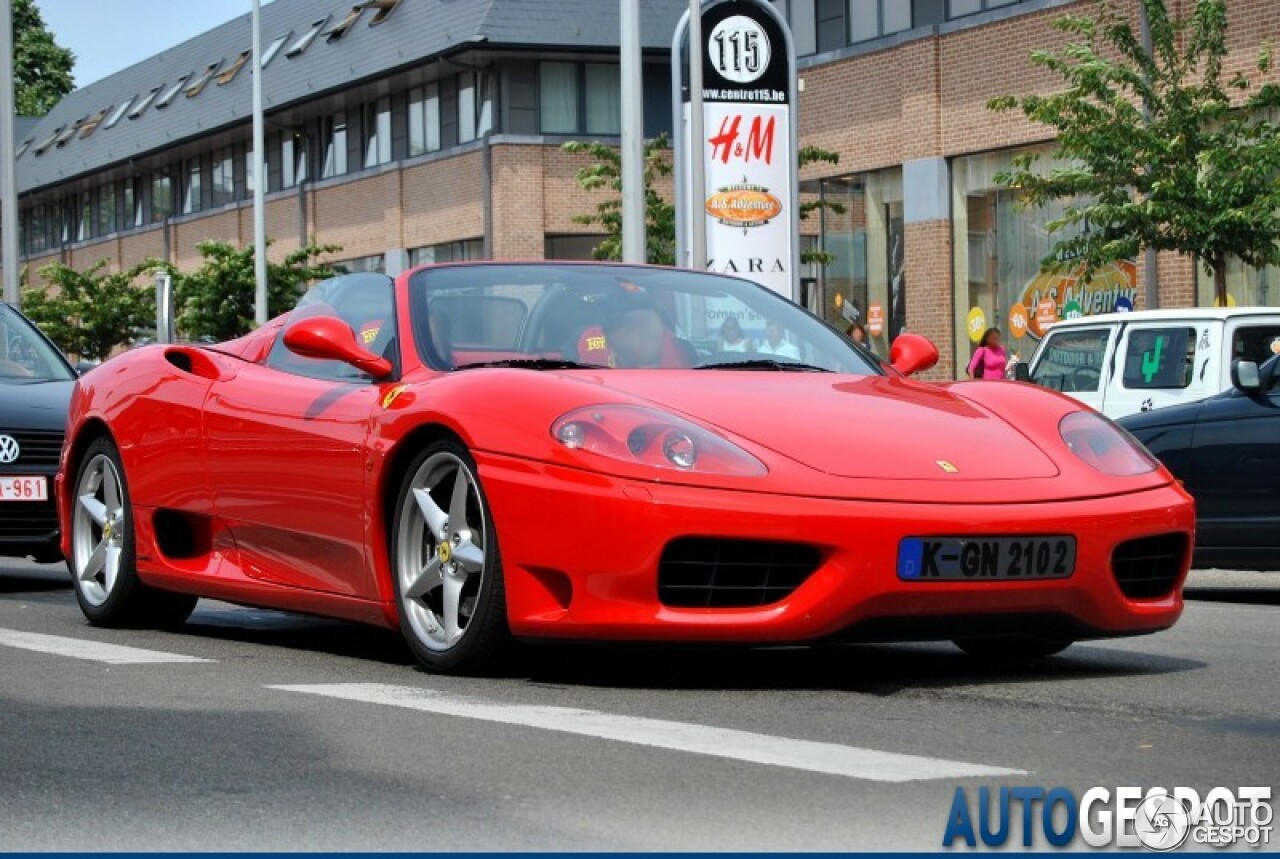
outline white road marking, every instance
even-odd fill
[[[118,665],[181,663],[203,663],[216,661],[190,656],[73,638],[5,629],[0,629],[0,645],[37,652]]]
[[[598,711],[552,706],[510,704],[465,697],[432,690],[382,684],[275,685],[270,689],[397,707],[444,715],[542,729],[640,745],[853,778],[885,782],[1025,775],[1025,771],[985,765],[873,750],[830,743],[801,740],[683,722],[611,714]]]

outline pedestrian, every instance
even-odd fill
[[[997,328],[989,328],[984,334],[967,367],[968,375],[974,379],[1004,379],[1009,357],[1001,344],[1001,334]]]
[[[722,324],[719,332],[718,351],[723,352],[755,352],[755,346],[752,340],[744,336],[739,322],[735,316],[728,316]]]
[[[801,356],[798,347],[794,344],[787,341],[784,336],[785,332],[780,324],[771,320],[766,324],[766,337],[764,342],[758,345],[756,349],[759,353],[799,361]]]
[[[851,340],[859,345],[867,347],[867,333],[865,327],[859,322],[853,320],[846,330],[846,336]]]

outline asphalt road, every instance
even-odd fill
[[[1092,786],[1275,786],[1280,764],[1280,575],[1195,573],[1188,610],[1176,628],[1156,636],[1080,645],[1045,663],[996,667],[977,663],[946,644],[734,651],[543,648],[530,650],[510,677],[482,680],[435,677],[416,670],[404,646],[391,634],[346,624],[204,602],[185,629],[175,633],[94,630],[81,620],[64,569],[0,561],[0,850],[687,849],[782,850],[937,849],[956,786],[1065,785],[1079,795]]]

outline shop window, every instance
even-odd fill
[[[409,124],[409,156],[415,156],[441,149],[439,85],[435,82],[410,90],[408,110]]]
[[[391,115],[390,98],[384,97],[364,106],[363,113],[362,131],[364,136],[364,168],[371,168],[391,161]]]
[[[1236,257],[1229,257],[1227,264],[1227,306],[1280,306],[1280,267],[1271,266],[1260,268],[1245,265]],[[1217,302],[1214,275],[1202,265],[1196,265],[1197,285],[1197,301],[1200,306],[1215,306]]]
[[[1017,193],[996,183],[996,174],[1012,169],[1015,152],[1008,151],[954,159],[952,167],[954,283],[956,366],[963,369],[986,328],[998,328],[1013,360],[1028,360],[1044,333],[1038,320],[1042,304],[1049,319],[1094,315],[1134,307],[1138,297],[1136,264],[1130,259],[1099,268],[1086,283],[1082,264],[1063,259],[1045,267],[1058,242],[1078,234],[1078,230],[1049,231],[1047,224],[1063,216],[1066,207],[1085,204],[1084,200],[1055,201],[1042,206],[1025,206]],[[1068,167],[1068,163],[1054,160],[1045,151],[1038,166],[1045,171]]]
[[[290,59],[297,57],[304,53],[309,47],[329,20],[329,15],[322,18],[315,20],[312,24],[290,47],[286,52],[286,57]]]
[[[321,179],[342,175],[347,172],[347,135],[346,116],[344,112],[339,112],[324,120],[324,133],[325,148],[321,174]]]
[[[824,213],[821,249],[832,257],[824,271],[825,296],[807,296],[806,306],[821,306],[821,315],[841,329],[848,327],[852,315],[866,329],[870,346],[877,354],[888,356],[890,343],[906,326],[905,239],[902,176],[900,168],[822,180],[821,195],[828,203],[839,206],[842,211],[829,210]],[[836,295],[840,297],[841,310],[836,307]]]

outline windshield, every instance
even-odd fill
[[[0,303],[0,384],[7,384],[71,380],[75,376],[61,356],[28,321],[6,305]]]
[[[481,366],[521,366],[536,369],[579,367],[622,369],[718,369],[824,371],[865,375],[882,373],[875,361],[832,329],[792,303],[753,283],[735,278],[671,269],[592,264],[470,264],[422,269],[412,275],[410,285],[415,338],[422,360],[434,368],[458,370]]]

